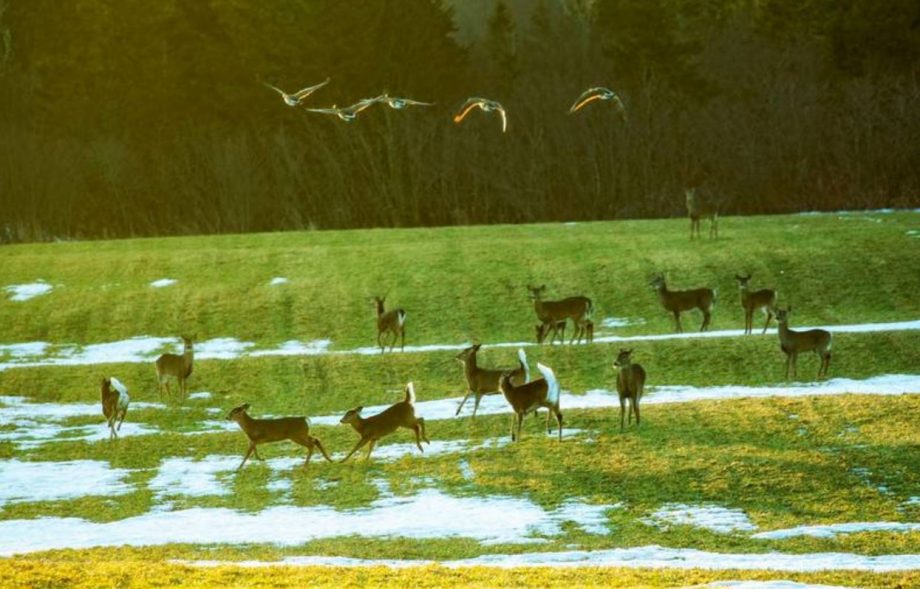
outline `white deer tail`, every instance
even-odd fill
[[[554,373],[551,368],[538,362],[537,367],[543,376],[547,383],[547,396],[546,400],[550,403],[555,405],[558,404],[560,395],[560,389],[558,381]]]
[[[521,364],[523,368],[525,377],[524,382],[530,382],[530,375],[527,357],[525,352],[523,348],[519,348],[518,352],[518,356]]]
[[[406,391],[405,402],[408,402],[410,404],[414,404],[416,400],[416,396],[413,382],[409,382],[406,387]]]
[[[398,321],[399,326],[401,327],[404,325],[406,318],[407,314],[404,310],[400,310],[397,315]]]

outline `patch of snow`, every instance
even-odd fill
[[[641,318],[632,318],[606,317],[601,322],[601,327],[606,328],[617,328],[635,325],[644,324],[645,320]]]
[[[673,503],[666,504],[646,518],[640,521],[665,530],[671,525],[684,525],[707,529],[717,533],[749,532],[758,529],[741,509],[731,509],[719,506],[693,506]]]
[[[150,286],[154,288],[162,288],[167,287],[173,285],[177,283],[176,279],[167,278],[163,278],[151,282]]]
[[[841,586],[834,586],[819,584],[803,583],[785,580],[769,580],[765,581],[743,580],[729,580],[725,581],[718,581],[703,585],[694,586],[687,589],[701,588],[719,588],[724,587],[732,589],[848,589]]]
[[[469,481],[473,481],[475,478],[475,473],[472,467],[467,459],[463,459],[459,461],[458,465],[461,475],[465,480]]]
[[[250,342],[242,342],[234,338],[216,338],[194,344],[194,348],[195,358],[201,360],[214,359],[225,360],[240,358],[248,348],[255,345]]]
[[[0,344],[0,358],[4,357],[8,357],[16,359],[34,359],[47,355],[50,344],[46,342],[27,342],[16,344]]]
[[[329,480],[317,478],[313,482],[314,488],[318,490],[326,490],[335,488],[339,486],[339,480]]]
[[[293,484],[290,479],[276,478],[270,481],[266,486],[266,489],[270,491],[286,493],[292,490]]]
[[[275,286],[283,284],[287,284],[289,281],[287,278],[283,277],[273,277],[269,284],[272,286]]]
[[[213,395],[211,392],[203,391],[199,391],[201,392],[196,392],[188,395],[188,399],[211,399]]]
[[[851,522],[849,523],[841,523],[806,526],[800,526],[757,533],[750,537],[757,539],[783,539],[801,536],[806,536],[820,538],[833,538],[839,535],[843,535],[864,532],[907,532],[920,531],[920,523],[902,522]]]
[[[157,474],[148,484],[149,489],[155,491],[157,498],[161,500],[169,496],[194,496],[227,495],[231,492],[218,479],[217,474],[235,470],[238,466],[243,457],[212,455],[200,460],[178,457],[167,458],[161,461]]]
[[[298,356],[302,355],[306,356],[328,354],[332,341],[328,339],[324,339],[306,342],[302,342],[297,340],[289,340],[281,344],[278,348],[270,349],[256,350],[249,353],[250,356],[258,357],[263,356]]]
[[[28,300],[48,293],[53,289],[52,285],[40,280],[41,281],[35,283],[8,285],[3,289],[10,294],[9,300],[18,302]]]
[[[90,460],[80,460],[56,462],[33,462],[15,460],[0,460],[0,506],[11,503],[64,500],[93,495],[101,495],[108,496],[128,493],[135,490],[124,481],[130,471],[122,469],[114,469],[106,462]]]
[[[908,499],[901,504],[905,505],[920,505],[920,496],[913,496]]]

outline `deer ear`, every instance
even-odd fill
[[[245,403],[240,407],[244,410],[248,410],[250,409],[250,405],[249,403]]]

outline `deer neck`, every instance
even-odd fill
[[[385,314],[384,303],[381,301],[375,301],[376,307],[376,311],[378,319],[383,316],[384,312]]]
[[[250,436],[254,428],[255,420],[245,412],[240,415],[240,417],[237,422],[245,433]]]
[[[535,298],[533,302],[535,312],[540,319],[542,320],[546,318],[545,311],[544,301],[540,298]]]

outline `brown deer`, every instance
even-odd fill
[[[639,405],[644,389],[646,378],[646,373],[642,366],[631,361],[632,350],[621,349],[614,363],[617,374],[617,380],[616,384],[619,397],[620,409],[621,432],[624,431],[624,414],[627,402],[630,406],[628,421],[631,425],[632,416],[634,412],[638,428],[640,424],[640,416]]]
[[[788,318],[792,311],[792,306],[787,309],[776,308],[776,318],[778,325],[778,331],[781,349],[786,355],[786,369],[785,378],[789,379],[789,370],[791,365],[794,377],[796,377],[796,360],[799,352],[815,351],[821,360],[817,376],[818,379],[826,377],[831,357],[831,333],[822,329],[813,329],[805,331],[794,331],[788,327]]]
[[[392,335],[392,339],[390,343],[391,353],[397,340],[401,338],[401,351],[404,351],[405,335],[405,328],[406,312],[401,308],[393,309],[389,311],[385,311],[384,305],[386,294],[382,297],[374,296],[377,316],[377,328],[378,334],[377,339],[378,345],[381,349],[382,354],[385,349],[385,345],[382,341],[383,336],[386,332]]]
[[[406,387],[404,400],[391,406],[380,413],[365,419],[359,415],[363,408],[359,406],[348,411],[341,419],[339,423],[350,424],[359,433],[360,439],[352,450],[341,462],[345,462],[357,451],[366,444],[369,444],[366,460],[369,460],[372,451],[378,440],[401,427],[414,430],[416,439],[416,443],[420,451],[424,451],[421,444],[422,440],[430,444],[430,440],[426,437],[424,418],[416,417],[414,405],[416,399],[414,386],[411,381]]]
[[[472,415],[475,418],[482,396],[499,393],[498,380],[506,370],[498,369],[488,369],[479,367],[477,363],[477,354],[482,344],[476,344],[463,350],[455,358],[464,365],[464,374],[466,378],[468,390],[457,409],[455,416],[459,414],[470,395],[474,395],[474,407]],[[518,368],[511,370],[512,380],[515,384],[522,384],[529,381],[529,371],[526,354],[523,349],[518,349],[519,364]]]
[[[706,218],[710,219],[709,238],[718,238],[718,217],[719,213],[717,205],[704,199],[696,193],[696,187],[692,187],[685,189],[685,198],[688,215],[691,221],[690,232],[691,241],[694,237],[694,232],[696,233],[696,237],[700,239],[700,222],[701,218]]]
[[[706,288],[678,291],[668,290],[664,276],[658,274],[649,284],[657,292],[663,307],[674,315],[677,333],[682,333],[682,326],[680,320],[680,312],[698,308],[703,314],[703,320],[700,331],[707,331],[711,320],[711,314],[715,300],[715,293],[712,289]]]
[[[565,343],[564,335],[567,323],[565,319],[552,324],[536,323],[535,328],[536,340],[538,344],[542,344],[546,339],[547,335],[550,335],[549,343],[553,344],[558,336],[561,344]]]
[[[536,364],[544,378],[536,380],[517,386],[512,383],[512,376],[510,372],[503,373],[499,380],[499,388],[512,408],[514,412],[511,428],[511,441],[519,441],[521,434],[521,428],[525,415],[542,407],[548,409],[546,424],[547,433],[551,433],[550,422],[551,415],[555,416],[559,431],[558,435],[561,442],[562,434],[563,417],[559,407],[560,395],[560,386],[552,370],[541,363]]]
[[[246,403],[232,409],[225,418],[229,421],[236,421],[249,439],[249,448],[237,470],[242,469],[249,456],[254,453],[257,459],[262,460],[257,450],[258,444],[289,440],[307,448],[308,452],[305,460],[304,467],[308,465],[316,447],[328,461],[332,461],[319,439],[309,434],[309,419],[303,416],[266,419],[256,419],[247,414],[250,404]]]
[[[557,301],[544,301],[543,298],[546,288],[545,284],[537,287],[528,285],[527,287],[530,292],[536,315],[543,325],[545,330],[552,329],[561,321],[571,319],[575,328],[575,332],[569,343],[573,343],[576,337],[580,338],[587,330],[586,324],[591,318],[594,308],[591,299],[583,296],[575,296]]]
[[[108,426],[110,430],[110,439],[115,439],[125,418],[130,401],[127,388],[115,377],[102,378],[101,387],[101,399],[103,415],[107,420]]]
[[[193,372],[193,340],[183,336],[184,348],[183,354],[179,355],[167,353],[162,355],[156,360],[155,365],[161,393],[164,385],[168,394],[170,394],[168,379],[173,378],[177,379],[180,395],[184,396],[187,392],[187,380]]]
[[[751,273],[746,276],[734,275],[739,284],[741,304],[745,312],[745,334],[752,334],[753,313],[759,309],[763,311],[767,318],[762,333],[765,333],[773,316],[773,311],[776,301],[776,291],[772,289],[763,289],[755,291],[751,291],[749,287],[749,282],[751,278]]]

